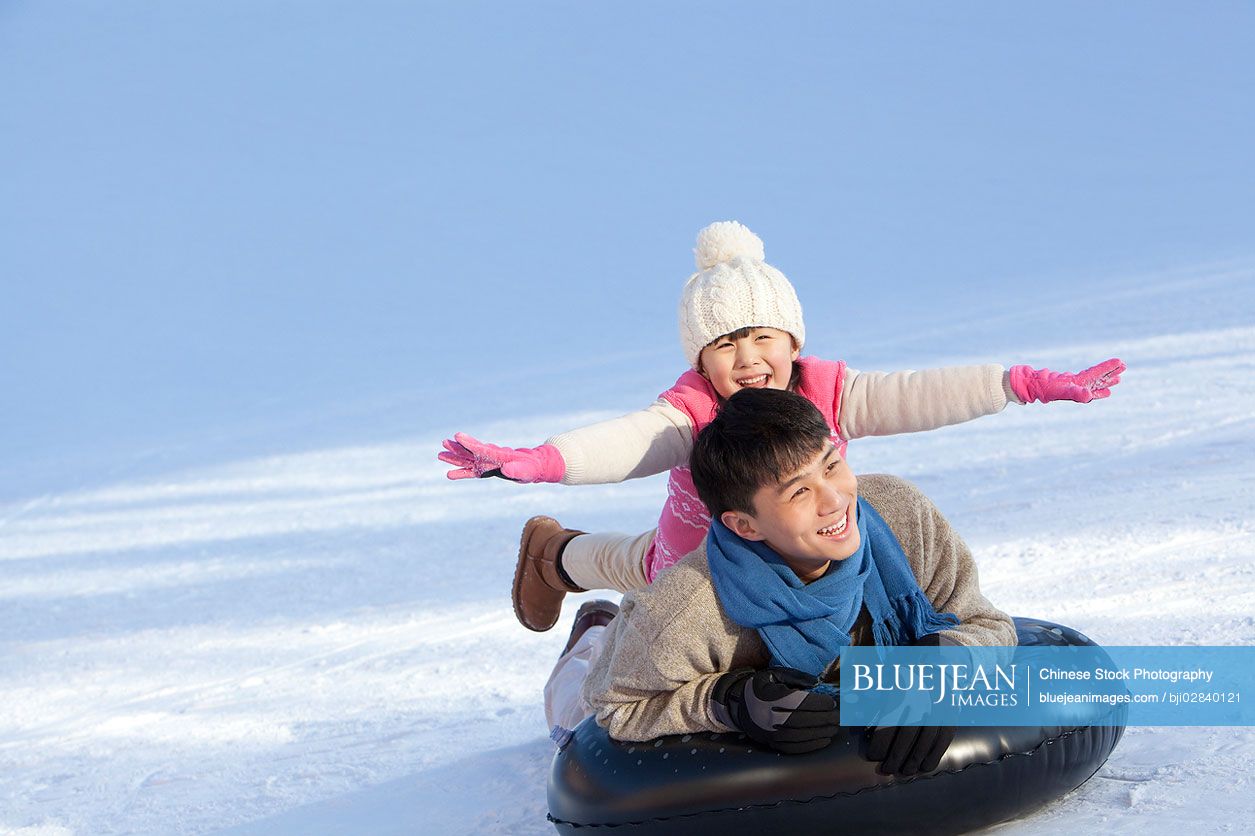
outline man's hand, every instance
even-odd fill
[[[935,770],[955,736],[955,727],[879,727],[871,730],[867,752],[867,760],[880,763],[878,770],[882,774],[906,777]],[[909,646],[932,647],[955,644],[938,633],[931,633],[911,642]]]
[[[774,667],[763,670],[740,670],[727,673],[716,684],[712,698],[713,714],[723,723],[738,729],[757,742],[786,754],[799,754],[818,750],[828,746],[839,729],[838,705],[832,695],[812,690],[819,684],[816,678],[792,668]]]
[[[1013,366],[1009,371],[1009,382],[1018,399],[1025,404],[1037,401],[1044,403],[1061,400],[1069,400],[1082,403],[1111,396],[1110,389],[1119,383],[1121,374],[1126,368],[1125,364],[1116,357],[1077,373],[1057,372],[1046,369],[1033,369],[1025,365]]]
[[[560,482],[565,473],[565,461],[556,447],[546,444],[536,448],[506,448],[482,442],[464,433],[456,433],[453,439],[446,439],[443,443],[445,451],[438,454],[439,460],[455,466],[447,474],[448,479],[482,478],[493,476],[524,483],[547,482]]]
[[[867,755],[868,760],[881,763],[877,770],[882,774],[906,777],[935,770],[955,736],[955,727],[881,727],[873,729],[870,736]]]

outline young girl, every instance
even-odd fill
[[[524,526],[513,588],[514,609],[522,625],[536,631],[547,631],[556,622],[565,593],[605,587],[624,592],[643,586],[702,542],[710,526],[710,514],[698,498],[687,464],[694,438],[712,419],[723,401],[742,388],[788,389],[804,396],[821,410],[843,457],[848,439],[929,430],[1001,411],[1007,404],[1069,400],[1083,403],[1108,396],[1126,366],[1115,358],[1076,374],[1016,366],[1007,371],[997,364],[890,373],[855,371],[841,362],[799,356],[806,337],[801,308],[793,287],[782,273],[766,262],[762,240],[738,222],[718,222],[700,231],[695,250],[697,270],[685,284],[679,307],[681,342],[691,368],[648,409],[555,436],[537,448],[514,449],[483,443],[461,432],[445,442],[439,459],[453,466],[449,479],[496,476],[518,482],[609,483],[670,471],[667,501],[656,529],[638,535],[592,534],[566,529],[549,517],[534,517]]]

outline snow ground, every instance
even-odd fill
[[[437,407],[423,412],[427,424],[403,440],[306,451],[224,459],[214,466],[170,470],[148,463],[123,480],[75,486],[0,504],[0,831],[25,834],[206,833],[547,833],[545,783],[552,748],[546,737],[539,693],[575,609],[551,633],[535,635],[516,626],[507,598],[520,522],[547,512],[582,528],[639,531],[651,526],[666,488],[659,478],[592,488],[448,482],[434,456],[439,439],[459,428],[504,443],[531,441],[634,405],[610,403],[604,413],[511,415],[506,391],[498,424],[446,426]],[[987,596],[1009,612],[1064,621],[1106,644],[1255,644],[1255,268],[1227,263],[1108,284],[1106,290],[1033,313],[1007,310],[889,338],[876,347],[885,369],[959,362],[1018,361],[1073,368],[1117,354],[1131,367],[1114,396],[1103,404],[1010,408],[1003,415],[932,433],[851,443],[855,470],[896,472],[921,484],[971,542]],[[1251,828],[1255,729],[1132,728],[1095,780],[1051,807],[995,830],[1013,834],[1239,832]],[[658,368],[659,391],[679,371]]]

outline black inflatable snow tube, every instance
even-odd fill
[[[561,833],[669,834],[711,832],[721,836],[828,833],[956,834],[1008,820],[1056,799],[1087,781],[1103,764],[1123,734],[1123,726],[960,728],[937,771],[903,780],[882,776],[859,754],[862,732],[851,728],[824,750],[801,756],[784,756],[752,745],[743,735],[706,733],[667,737],[645,743],[614,742],[591,718],[580,725],[553,761],[548,790],[549,818]],[[1020,645],[1094,645],[1088,638],[1072,629],[1041,620],[1016,618]]]

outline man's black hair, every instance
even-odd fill
[[[787,391],[768,389],[743,389],[735,393],[726,401],[713,421],[698,434],[690,459],[692,477],[700,497],[716,520],[725,511],[731,510],[757,514],[752,497],[762,486],[779,484],[811,461],[828,443],[831,431],[818,409],[804,397]]]

